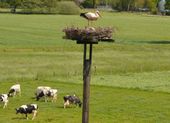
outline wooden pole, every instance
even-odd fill
[[[90,89],[90,85],[91,71],[92,55],[92,44],[90,44],[89,54],[89,58],[87,58],[87,45],[85,42],[84,47],[84,52],[83,67],[83,104],[82,119],[82,123],[89,123],[89,105]]]
[[[93,0],[93,8],[96,8],[96,0]]]

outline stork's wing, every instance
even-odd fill
[[[96,14],[91,12],[89,12],[84,15],[88,18],[96,18]]]

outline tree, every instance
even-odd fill
[[[158,0],[147,0],[146,4],[146,8],[147,7],[150,9],[151,13],[156,14],[157,12],[157,6]]]
[[[8,8],[9,6],[9,5],[6,0],[0,0],[0,8]]]
[[[165,12],[165,8],[166,2],[165,0],[160,0],[158,3],[158,8],[159,12],[164,13]]]
[[[21,5],[22,1],[23,0],[7,0],[7,3],[9,3],[11,10],[12,13],[16,13],[16,8]]]
[[[170,0],[166,0],[166,3],[165,8],[170,10]]]
[[[100,0],[84,0],[84,1],[81,5],[86,8],[96,8],[97,4],[101,3],[100,2]]]

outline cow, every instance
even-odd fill
[[[75,104],[77,107],[77,104],[80,108],[82,104],[81,100],[76,96],[75,95],[71,96],[73,95],[67,95],[63,97],[64,101],[64,108],[65,108],[71,104]]]
[[[34,119],[37,115],[38,105],[36,104],[26,104],[28,105],[23,105],[18,108],[14,109],[16,110],[16,114],[20,113],[21,114],[25,114],[27,121],[28,119],[28,114],[34,113],[33,114],[32,120],[34,120]]]
[[[44,86],[41,86],[37,87],[35,94],[37,102],[40,98],[44,97],[45,98],[45,102],[47,102],[47,98],[49,91],[51,88],[52,87]]]
[[[0,102],[4,103],[4,104],[3,108],[7,107],[8,101],[9,101],[8,98],[8,94],[0,94]]]
[[[8,93],[8,95],[9,97],[16,96],[16,94],[19,94],[21,97],[21,89],[20,84],[16,84],[12,86],[11,87]]]
[[[54,102],[57,100],[57,94],[58,90],[56,89],[51,89],[49,90],[48,90],[47,94],[48,98],[51,98],[51,101]]]

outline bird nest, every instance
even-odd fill
[[[83,29],[81,29],[77,27],[68,27],[64,29],[63,28],[63,32],[65,32],[65,34],[64,38],[67,39],[75,40],[79,43],[95,43],[95,42],[97,43],[99,41],[104,41],[113,42],[114,40],[112,38],[114,30],[113,28],[109,27],[101,28],[103,27],[96,27],[98,28],[91,27],[87,27]]]

